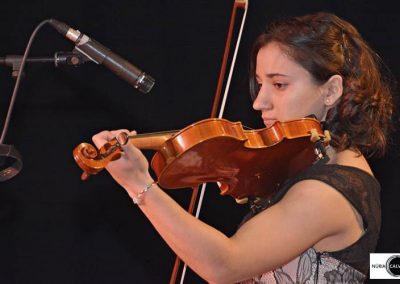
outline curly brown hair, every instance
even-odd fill
[[[333,14],[324,12],[320,12],[313,14],[280,20],[273,23],[258,37],[253,47],[250,65],[250,92],[254,100],[258,92],[258,86],[255,76],[256,59],[258,51],[264,46],[272,42],[278,43],[287,54],[310,73],[317,84],[323,84],[333,75],[337,74],[343,77],[343,94],[337,105],[328,112],[326,120],[326,127],[331,133],[332,138],[331,146],[340,151],[350,148],[368,156],[384,154],[387,142],[386,138],[391,128],[391,119],[393,110],[391,74],[380,58],[369,46],[354,26]]]

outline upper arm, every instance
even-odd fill
[[[232,253],[237,257],[232,257],[233,265],[240,265],[247,275],[241,275],[245,278],[272,270],[289,262],[314,245],[327,238],[345,233],[353,224],[351,220],[352,208],[348,201],[338,192],[327,184],[314,180],[305,180],[294,185],[280,202],[258,214],[243,225],[231,239],[234,248]]]

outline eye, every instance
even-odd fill
[[[273,85],[276,89],[281,90],[285,89],[286,88],[288,84],[280,83],[274,83]]]

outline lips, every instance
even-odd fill
[[[277,120],[276,119],[264,118],[263,119],[264,124],[267,128],[272,126]]]

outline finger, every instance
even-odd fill
[[[113,135],[113,138],[117,138],[120,134],[121,133],[126,133],[129,139],[129,136],[133,136],[138,134],[137,133],[136,131],[130,131],[126,129],[121,129],[119,130],[113,130],[109,132]],[[120,140],[119,142],[121,142]]]
[[[130,137],[133,136],[137,134],[136,131],[131,131],[124,129],[120,130],[111,131],[112,134],[115,135],[115,139],[116,139],[120,146],[125,145],[127,144]]]
[[[141,158],[142,154],[140,150],[131,143],[122,143],[125,142],[122,134],[116,137],[118,141],[119,141],[120,146],[123,151],[126,158],[134,162],[135,163]],[[121,139],[121,141],[119,140],[118,139]]]
[[[136,131],[130,131],[126,129],[122,129],[118,130],[114,130],[110,131],[106,130],[99,133],[95,134],[92,138],[93,143],[95,144],[97,148],[101,148],[104,144],[115,138],[119,133],[124,132],[129,133],[129,135],[135,135],[137,134]]]
[[[115,137],[118,142],[120,146],[123,146],[127,144],[129,139],[129,133],[127,132],[122,131],[118,133]]]
[[[113,136],[114,137],[115,137],[120,133],[122,132],[129,133],[131,132],[127,129],[120,129],[116,130],[111,130],[110,132]]]
[[[110,131],[106,130],[104,131],[103,131],[94,135],[92,138],[92,140],[96,147],[99,148],[103,146],[103,145],[109,141],[114,138],[114,136]]]

